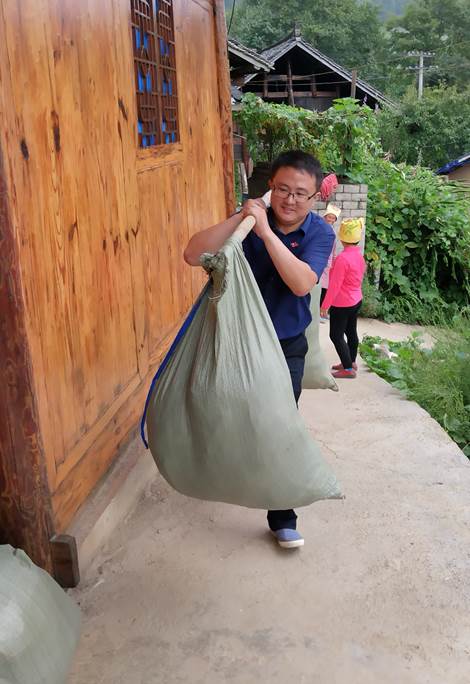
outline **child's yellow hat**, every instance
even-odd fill
[[[356,243],[360,242],[364,225],[364,220],[361,216],[361,218],[354,218],[344,219],[341,223],[340,228],[338,234],[338,238],[342,241],[348,243]]]

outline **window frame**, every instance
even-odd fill
[[[154,157],[164,151],[167,158],[169,150],[177,151],[181,146],[181,133],[180,126],[178,76],[176,54],[176,37],[173,0],[130,0],[130,21],[132,41],[132,52],[134,71],[134,89],[137,129],[137,146],[138,158],[145,160]],[[142,114],[146,108],[151,116]]]

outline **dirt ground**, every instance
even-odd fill
[[[427,414],[361,365],[357,380],[342,381],[340,392],[307,391],[300,405],[308,427],[342,482],[346,500],[321,502],[299,511],[299,527],[306,539],[304,548],[292,552],[279,549],[267,532],[264,512],[187,499],[170,489],[157,472],[135,510],[104,547],[79,588],[73,592],[83,611],[82,637],[68,684],[291,684],[470,684],[470,462]],[[360,331],[401,340],[411,328],[361,320]],[[330,361],[335,361],[326,326],[321,326],[322,345]]]

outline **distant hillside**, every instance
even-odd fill
[[[400,15],[403,13],[406,3],[407,5],[408,0],[375,0],[376,4],[381,8],[381,13],[384,18],[391,14]],[[231,6],[231,3],[228,5]]]

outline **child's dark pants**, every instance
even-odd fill
[[[357,318],[362,302],[361,301],[355,305],[348,307],[339,307],[331,306],[329,311],[330,317],[330,338],[334,345],[344,369],[351,369],[353,363],[356,359],[359,341],[357,333]]]

